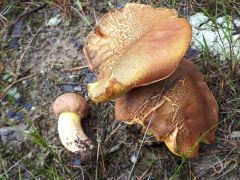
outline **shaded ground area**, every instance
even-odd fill
[[[127,179],[134,162],[143,137],[138,126],[131,126],[115,121],[114,116],[114,102],[96,104],[89,100],[86,89],[87,84],[95,80],[94,72],[90,71],[82,51],[85,39],[99,17],[113,8],[123,6],[125,1],[76,1],[70,4],[63,0],[66,4],[55,2],[46,6],[42,3],[31,1],[18,3],[6,2],[2,5],[0,10],[6,12],[2,21],[4,29],[1,29],[0,62],[4,67],[0,81],[0,95],[1,99],[0,110],[0,177],[12,179],[21,178],[26,179],[30,178],[49,179],[61,178],[66,179],[93,179],[97,177],[101,179]],[[143,145],[137,162],[132,175],[132,179],[166,179],[170,178],[183,179],[238,179],[240,175],[240,76],[239,59],[228,59],[224,62],[219,60],[217,56],[204,51],[197,58],[193,59],[203,73],[208,84],[216,98],[219,105],[219,126],[216,136],[216,141],[209,145],[201,145],[199,156],[193,159],[182,160],[169,152],[163,143],[159,143],[152,137],[147,137]],[[87,133],[90,138],[99,142],[98,159],[90,162],[82,163],[78,156],[71,153],[64,149],[60,142],[57,132],[57,120],[53,114],[51,106],[54,99],[63,92],[76,92],[82,95],[88,100],[90,107],[90,113],[83,123]],[[210,15],[216,4],[203,1],[198,3],[194,1],[176,3],[165,1],[141,1],[156,6],[176,7],[182,16],[188,16],[195,12],[206,10]],[[230,15],[239,16],[237,9],[238,3],[230,0],[228,5],[217,4],[217,14],[222,15],[224,11]],[[28,12],[38,7],[42,8],[24,16],[16,22],[22,12]]]

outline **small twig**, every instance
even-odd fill
[[[108,101],[108,104],[112,107],[114,108],[116,106],[113,105],[113,101]]]
[[[7,33],[8,34],[9,29],[10,29],[19,21],[24,17],[32,14],[46,7],[47,5],[47,3],[45,3],[29,11],[25,10],[23,13],[18,16],[18,18],[13,21],[9,23],[8,27],[6,27],[5,31],[2,33],[5,34]]]
[[[0,19],[4,26],[7,26],[8,21],[4,16],[0,14]]]
[[[6,93],[11,87],[20,82],[27,79],[37,75],[39,73],[36,73],[29,75],[25,77],[19,79],[15,81],[3,90],[0,95],[0,100],[1,100],[5,97]]]
[[[97,156],[96,167],[95,180],[99,179],[98,178],[98,164],[99,160],[100,146],[101,140],[99,136],[98,137],[98,132],[97,135]]]
[[[145,179],[150,168],[151,167],[147,168],[139,178],[137,178],[137,180],[141,180]]]
[[[29,11],[22,14],[21,15],[19,18],[19,20],[25,16],[31,15],[32,14],[44,8],[49,4],[47,3],[45,3]]]
[[[104,143],[105,143],[109,140],[112,135],[116,133],[117,130],[121,127],[123,123],[122,122],[120,123],[119,124],[110,134],[105,140]]]
[[[96,24],[98,20],[97,21],[97,17],[96,12],[94,8],[92,8],[93,12],[94,20],[95,20],[95,24]]]
[[[222,173],[222,175],[218,176],[217,179],[219,179],[223,176],[224,176],[233,170],[236,169],[237,165],[238,167],[238,163],[237,160],[233,159],[232,158],[230,162],[228,162],[228,164],[225,166],[229,166],[230,164],[230,163],[235,162],[232,168],[229,169]]]
[[[27,13],[28,8],[29,7],[25,8],[25,10],[14,20],[8,23],[8,24],[4,29],[2,32],[2,34],[0,34],[1,36],[8,35],[9,34],[9,30],[19,21],[23,18],[26,13]]]
[[[106,174],[107,170],[106,172],[106,169],[104,161],[104,154],[102,150],[101,151],[101,160],[102,170],[102,174]]]
[[[67,167],[80,169],[81,170],[82,180],[85,180],[84,171],[84,170],[81,165],[74,165],[70,164],[72,165],[64,165]]]
[[[85,66],[81,66],[72,68],[66,68],[62,70],[66,72],[78,71],[82,69],[90,67],[87,65],[83,65]]]
[[[30,152],[23,157],[23,158],[18,161],[7,170],[2,174],[0,174],[0,177],[3,177],[5,174],[18,165],[19,165],[20,162],[24,160],[28,155],[29,157]]]
[[[27,46],[21,56],[17,63],[17,67],[16,71],[15,75],[16,73],[16,77],[18,77],[21,66],[22,61],[26,53],[34,39],[38,34],[44,27],[45,26],[43,26],[38,29],[38,30],[30,40],[28,44],[27,45]]]
[[[80,169],[81,169],[82,180],[85,180],[84,171],[82,170],[82,166]]]
[[[29,170],[22,165],[19,165],[20,170],[21,168],[25,171],[32,177],[34,176]]]
[[[136,156],[136,160],[133,165],[129,174],[128,179],[129,180],[130,180],[132,174],[137,162],[140,152],[144,142],[145,142],[145,139],[149,128],[152,122],[154,115],[154,114],[156,110],[156,108],[154,108],[154,111],[153,111],[149,122],[145,130],[144,135],[142,139],[142,143],[141,141],[140,146]],[[164,82],[163,87],[161,91],[156,104],[158,104],[160,101],[163,94],[164,88],[165,88],[165,84]]]
[[[90,22],[87,18],[86,16],[85,16],[75,8],[73,7],[69,7],[72,9],[77,12],[80,16],[87,24],[89,26],[93,29],[93,28]]]

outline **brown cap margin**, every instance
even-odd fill
[[[82,118],[86,117],[88,113],[89,109],[87,102],[81,95],[74,93],[65,93],[56,98],[56,99],[53,104],[53,109],[56,116],[57,116],[64,112],[74,112],[78,113],[81,117]]]

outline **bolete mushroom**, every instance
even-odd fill
[[[164,80],[150,85],[136,88],[117,99],[116,98],[115,113],[116,119],[127,123],[129,124],[140,123],[145,129],[150,122],[149,126],[148,133],[153,134],[158,141],[164,141],[170,151],[179,156],[184,155],[188,157],[194,157],[197,155],[199,146],[199,140],[205,143],[209,143],[214,140],[216,127],[218,120],[218,109],[217,104],[213,95],[210,91],[205,82],[203,76],[193,63],[188,60],[182,60],[176,70],[171,76]]]
[[[95,148],[94,144],[87,136],[84,132],[81,125],[81,119],[85,118],[87,116],[89,109],[88,105],[86,101],[81,95],[74,93],[66,93],[62,95],[61,95],[54,101],[53,105],[53,109],[56,116],[59,116],[58,121],[58,131],[60,138],[61,141],[65,148],[72,152],[79,152],[83,157],[88,156],[89,156],[91,151]]]
[[[136,87],[147,85],[164,79],[171,75],[186,52],[190,43],[192,34],[190,25],[186,19],[178,18],[178,14],[174,9],[158,8],[153,8],[147,5],[133,3],[129,3],[124,7],[113,11],[106,14],[100,19],[95,28],[89,35],[85,44],[84,51],[91,69],[98,72],[97,81],[88,86],[89,97],[96,102],[101,102],[116,98],[132,89]]]

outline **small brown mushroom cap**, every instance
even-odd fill
[[[66,112],[76,112],[81,118],[85,118],[87,116],[89,109],[87,102],[81,95],[74,93],[66,93],[57,97],[53,104],[53,109],[56,116],[59,116],[61,113]]]
[[[198,141],[200,140],[205,143],[211,142],[214,140],[216,127],[218,120],[218,109],[217,104],[213,95],[210,91],[205,82],[202,74],[198,70],[194,64],[188,60],[182,60],[174,73],[168,78],[162,81],[146,86],[136,88],[116,100],[115,115],[117,120],[121,120],[130,124],[135,123],[141,123],[145,129],[151,119],[151,123],[149,127],[149,133],[152,133],[158,141],[163,141],[173,153],[179,156],[183,154],[189,157],[194,157],[197,155],[199,146]]]
[[[97,70],[98,74],[97,81],[88,86],[89,95],[92,100],[96,102],[101,102],[116,98],[135,87],[142,86],[167,78],[175,69],[187,50],[191,40],[191,27],[187,20],[182,18],[178,18],[177,12],[173,9],[157,8],[141,4],[129,3],[119,11],[118,9],[108,13],[101,18],[94,29],[89,35],[85,44],[84,51],[91,69]]]

